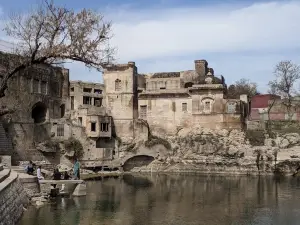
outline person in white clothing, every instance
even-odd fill
[[[37,173],[37,178],[40,180],[45,178],[42,176],[41,170],[41,166],[38,166]]]

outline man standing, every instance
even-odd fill
[[[74,178],[75,180],[79,180],[80,178],[80,165],[77,159],[75,159],[74,162],[74,166],[73,170],[74,174]]]

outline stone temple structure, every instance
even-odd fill
[[[206,60],[195,60],[195,69],[186,71],[176,72],[165,72],[149,74],[139,74],[134,62],[130,62],[127,64],[107,66],[103,75],[106,94],[107,108],[111,111],[117,135],[121,137],[129,136],[133,138],[136,134],[135,119],[143,119],[147,121],[151,128],[166,134],[175,134],[180,128],[198,125],[209,128],[241,128],[244,124],[248,111],[248,101],[247,96],[243,96],[239,99],[228,99],[226,95],[227,87],[223,76],[215,76],[213,68],[209,68]]]
[[[49,164],[57,164],[62,161],[62,156],[66,151],[65,146],[66,141],[74,138],[82,144],[84,152],[81,159],[82,166],[89,167],[120,167],[120,159],[124,157],[123,146],[148,134],[148,129],[145,129],[145,122],[155,134],[173,135],[183,128],[197,126],[212,128],[225,128],[230,129],[243,127],[248,113],[248,101],[247,96],[242,96],[238,99],[228,99],[226,95],[227,87],[223,76],[216,76],[213,69],[208,67],[208,63],[204,60],[195,60],[194,70],[175,72],[165,72],[149,74],[140,74],[134,62],[130,62],[126,64],[108,65],[104,68],[103,75],[104,84],[75,81],[69,81],[69,73],[67,69],[42,65],[32,68],[25,73],[10,80],[8,89],[5,97],[0,99],[0,105],[17,106],[17,111],[11,115],[11,120],[3,122],[3,126],[0,130],[0,140],[4,149],[13,148],[12,158],[14,162],[25,160],[44,161]],[[74,152],[66,153],[69,158]],[[1,150],[0,155],[7,154]],[[156,152],[149,150],[151,154]]]
[[[42,161],[46,157],[36,150],[38,143],[44,142],[49,140],[51,136],[51,128],[57,119],[63,118],[67,109],[69,98],[69,70],[58,67],[53,67],[46,65],[39,65],[31,68],[19,76],[12,77],[9,81],[5,97],[0,99],[0,105],[15,108],[15,112],[11,114],[9,120],[2,121],[2,126],[4,127],[5,135],[8,141],[12,142],[13,147],[13,151],[8,151],[14,161],[29,159]],[[3,77],[4,71],[2,66],[6,61],[5,53],[0,53],[0,79]],[[55,154],[52,154],[48,157],[54,162],[60,159],[55,160]],[[0,155],[6,154],[5,149],[1,149]],[[8,145],[3,140],[0,145]],[[4,136],[1,131],[2,141]]]

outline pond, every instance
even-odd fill
[[[26,211],[19,225],[121,225],[223,225],[270,225],[281,225],[285,224],[296,225],[300,224],[300,179],[291,177],[283,178],[275,178],[271,176],[258,177],[246,176],[191,175],[161,174],[154,174],[150,175],[127,175],[117,178],[109,178],[101,180],[87,182],[87,196],[75,198],[57,198],[49,204],[38,209],[32,207]]]

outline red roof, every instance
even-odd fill
[[[267,108],[268,106],[269,99],[270,101],[273,95],[274,96],[278,99],[280,99],[280,96],[276,95],[269,94],[265,94],[263,95],[256,95],[251,98],[251,109],[256,108]]]

